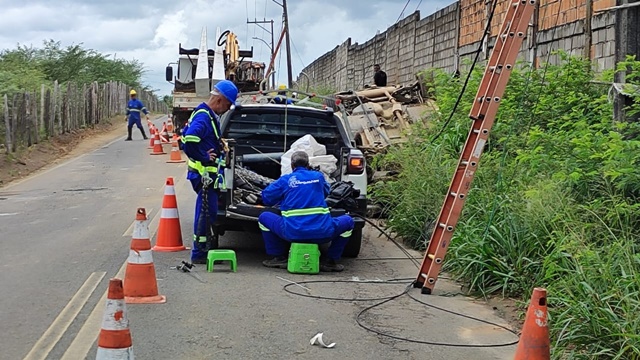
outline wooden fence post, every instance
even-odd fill
[[[11,152],[13,148],[12,141],[11,120],[9,114],[9,107],[8,98],[6,94],[3,97],[3,112],[6,132],[5,136],[6,150],[7,154]]]

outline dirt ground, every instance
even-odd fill
[[[11,154],[6,154],[5,149],[0,150],[0,188],[10,183],[24,178],[39,171],[44,170],[52,166],[96,148],[120,136],[126,135],[126,124],[119,115],[98,125],[94,128],[73,131],[39,143],[30,147]]]

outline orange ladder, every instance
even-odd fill
[[[495,120],[497,111],[526,32],[536,4],[536,0],[510,0],[510,4],[484,74],[472,108],[469,116],[473,122],[436,224],[431,236],[420,271],[414,284],[415,288],[422,288],[422,294],[431,294],[434,287],[449,245],[476,172],[479,160]]]

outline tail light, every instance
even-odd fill
[[[347,171],[348,174],[361,174],[364,172],[365,166],[365,160],[363,156],[357,155],[349,155],[347,158],[348,162]]]

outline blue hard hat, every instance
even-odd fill
[[[228,80],[222,80],[217,83],[214,87],[216,91],[227,99],[231,104],[235,104],[238,94],[238,90],[234,83]]]

